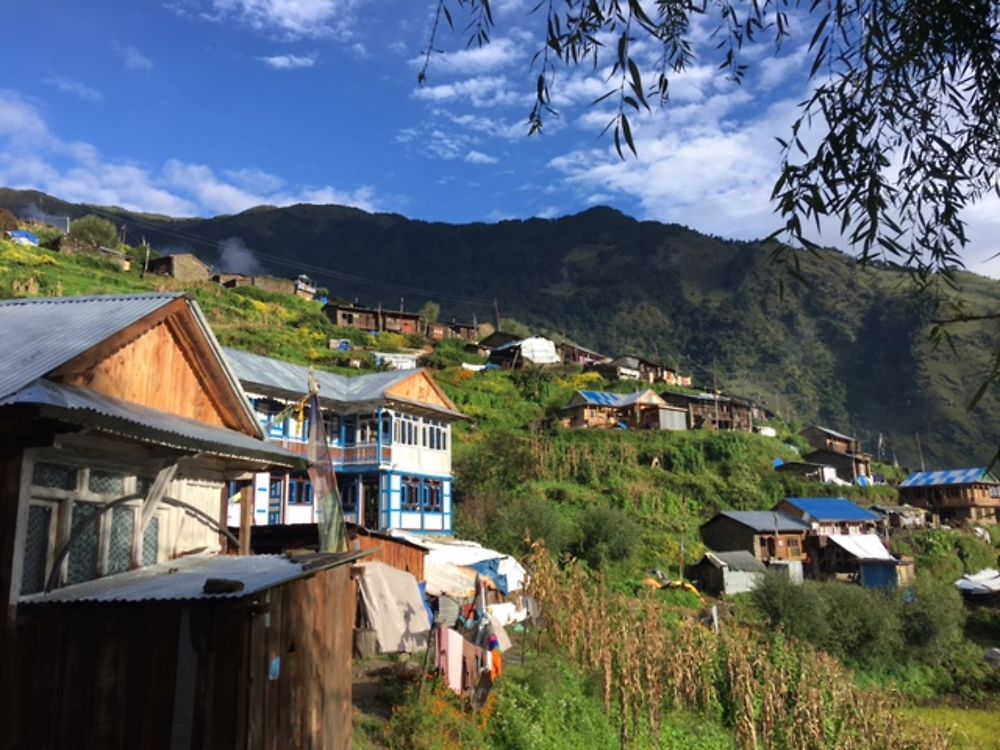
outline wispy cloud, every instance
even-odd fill
[[[464,158],[464,161],[471,164],[480,165],[490,165],[495,164],[499,161],[497,158],[478,151],[472,150],[467,153]]]
[[[125,46],[117,46],[116,50],[128,70],[135,72],[150,72],[154,67],[152,59],[142,54],[135,46],[129,45]]]
[[[310,68],[314,66],[318,58],[318,54],[301,55],[288,54],[282,55],[268,56],[257,58],[262,62],[273,69],[278,70],[292,70]]]
[[[499,71],[527,58],[527,51],[520,43],[509,37],[501,37],[493,40],[487,45],[434,55],[431,59],[430,72],[431,77],[458,75],[467,76]],[[425,62],[423,56],[412,59],[410,65],[415,68],[421,68]]]
[[[353,37],[356,24],[356,10],[366,0],[212,0],[211,11],[199,13],[201,18],[219,22],[234,21],[259,32],[289,39],[332,37],[346,39]]]
[[[81,82],[59,75],[46,77],[42,82],[61,92],[75,96],[85,101],[93,103],[101,102],[104,98],[103,94],[99,91]]]
[[[65,200],[119,206],[128,209],[178,216],[235,213],[260,204],[284,206],[299,203],[335,203],[374,211],[380,208],[374,189],[367,186],[346,190],[327,185],[313,186],[290,186],[280,177],[255,168],[242,168],[223,171],[221,175],[207,165],[170,159],[158,167],[104,156],[94,145],[83,142],[64,141],[53,132],[39,109],[14,92],[0,90],[0,184],[14,188],[37,189],[56,195]]]

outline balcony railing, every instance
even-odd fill
[[[335,466],[384,465],[392,462],[392,450],[390,446],[381,446],[381,460],[379,460],[379,446],[375,442],[345,446],[334,445],[329,447],[330,458]],[[273,442],[298,455],[308,455],[308,444],[301,441],[289,439],[274,439]]]

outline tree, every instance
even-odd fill
[[[98,246],[116,248],[118,244],[118,237],[116,227],[109,221],[94,215],[87,215],[71,223],[69,234],[71,238]]]
[[[440,305],[432,301],[428,301],[420,308],[419,315],[426,325],[437,322],[440,312]]]
[[[780,48],[795,23],[809,23],[812,93],[800,106],[800,116],[780,141],[783,151],[781,172],[771,194],[784,225],[774,236],[795,246],[816,249],[806,234],[809,226],[834,222],[866,262],[880,255],[911,271],[923,287],[961,264],[961,250],[967,242],[961,210],[991,192],[1000,193],[997,177],[1000,160],[1000,52],[1000,9],[991,0],[702,0],[542,0],[533,11],[546,41],[533,58],[537,71],[534,103],[528,115],[529,133],[540,132],[553,109],[551,96],[559,67],[611,63],[607,92],[593,103],[612,103],[609,130],[620,158],[637,153],[629,115],[670,101],[670,79],[694,61],[693,20],[703,16],[715,25],[720,72],[739,82],[745,76],[744,47],[770,41]],[[437,13],[418,80],[426,81],[443,23],[453,28],[455,10],[466,15],[469,44],[488,45],[495,24],[490,0],[438,0]],[[658,61],[646,71],[640,49],[652,45],[659,53]],[[797,256],[784,245],[777,252],[797,270]]]

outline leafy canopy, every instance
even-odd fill
[[[720,74],[742,81],[748,66],[741,54],[748,44],[769,42],[780,48],[795,23],[811,26],[809,78],[814,85],[789,133],[779,140],[783,150],[781,173],[771,194],[784,225],[775,235],[803,247],[812,248],[806,228],[833,222],[859,251],[863,262],[880,255],[911,270],[925,283],[934,272],[961,266],[960,250],[968,242],[960,213],[971,203],[997,188],[997,170],[1000,160],[1000,58],[998,4],[989,0],[655,0],[539,0],[531,14],[544,29],[544,42],[533,59],[537,74],[534,103],[528,115],[529,133],[539,132],[553,111],[551,95],[559,66],[610,66],[606,93],[594,102],[613,105],[608,126],[620,158],[637,152],[630,115],[670,101],[670,79],[696,60],[693,23],[699,16],[714,24]],[[440,0],[419,80],[425,82],[442,27],[455,27],[454,12],[464,15],[469,44],[486,45],[495,26],[491,0]],[[640,49],[652,45],[659,53],[651,67]]]
[[[118,244],[118,238],[115,226],[109,221],[94,215],[87,215],[71,223],[69,235],[75,239],[101,247],[116,248]]]

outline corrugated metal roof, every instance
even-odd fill
[[[786,502],[802,511],[805,515],[818,522],[856,522],[877,521],[881,518],[877,513],[864,509],[847,499],[841,498],[786,498]]]
[[[21,597],[19,604],[34,605],[78,603],[120,603],[186,601],[203,601],[244,598],[268,589],[312,574],[317,571],[349,563],[369,553],[363,552],[311,556],[304,561],[293,561],[283,555],[187,557],[66,587],[50,592]],[[203,593],[205,583],[210,578],[240,581],[244,586],[240,591],[212,594]]]
[[[997,483],[997,479],[987,471],[987,467],[976,467],[963,469],[915,472],[908,476],[899,486],[904,487],[925,487],[982,483]]]
[[[183,295],[179,293],[102,297],[38,298],[0,301],[0,350],[4,353],[0,361],[0,398],[10,395],[122,330]]]
[[[855,438],[833,430],[828,428],[823,427],[816,425],[810,426],[832,437],[853,442]]]
[[[733,571],[752,572],[766,572],[766,566],[752,554],[745,550],[738,550],[725,552],[712,551],[706,552],[706,558],[718,567],[721,567],[719,563],[723,564]]]
[[[231,458],[252,459],[287,467],[302,466],[304,459],[278,446],[239,432],[214,426],[137,404],[118,400],[90,390],[53,383],[44,379],[38,379],[33,383],[0,401],[0,406],[19,404],[32,404],[42,407],[43,414],[65,421],[140,440],[180,449],[193,450]]]
[[[776,528],[780,532],[791,532],[806,531],[811,528],[809,524],[783,511],[723,511],[718,515],[727,517],[758,532],[774,532]]]
[[[280,392],[290,398],[300,398],[308,392],[309,368],[275,359],[238,350],[228,348],[223,351],[231,366],[246,388],[261,387],[271,392]],[[395,385],[415,376],[421,371],[417,369],[368,374],[349,377],[321,370],[313,370],[320,387],[319,395],[321,403],[339,408],[346,405],[366,406],[387,400],[386,392]],[[447,408],[430,405],[422,405],[435,411],[460,417],[459,413]]]

